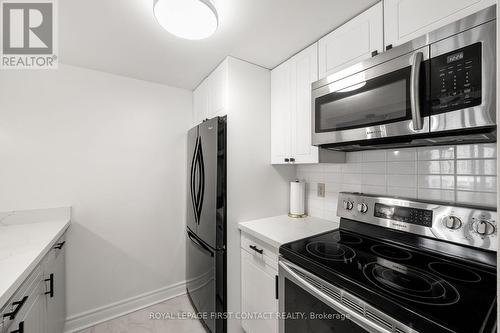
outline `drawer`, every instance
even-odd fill
[[[277,270],[278,266],[278,249],[246,233],[242,232],[241,235],[241,249],[249,253],[249,254],[258,258],[264,262],[273,269]]]
[[[40,266],[38,266],[23,283],[0,311],[0,319],[2,319],[0,330],[1,333],[8,332],[9,328],[16,319],[23,317],[26,312],[38,296],[44,292],[44,287],[42,279],[42,270]],[[10,319],[9,317],[4,317],[5,314],[11,313],[16,311],[18,309],[14,319]],[[22,304],[18,303],[22,301]]]

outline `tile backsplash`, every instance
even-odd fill
[[[496,168],[496,144],[476,144],[469,145],[426,147],[353,152],[347,153],[347,162],[340,164],[325,164],[303,165],[297,166],[296,177],[306,182],[306,208],[309,215],[330,220],[338,220],[336,213],[338,193],[342,191],[347,191],[425,199],[459,203],[475,204],[496,207],[496,183],[497,179]],[[324,183],[326,195],[322,197],[317,196],[317,183]]]

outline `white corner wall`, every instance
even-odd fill
[[[68,332],[90,323],[184,292],[185,266],[184,232],[186,161],[186,131],[191,123],[192,95],[189,91],[61,64],[59,70],[45,71],[0,71],[0,211],[72,205],[72,225],[69,230],[67,253],[67,270]]]
[[[228,192],[227,202],[228,208],[227,228],[228,292],[228,312],[239,312],[241,307],[240,268],[240,234],[237,223],[245,221],[288,213],[288,203],[289,183],[295,176],[295,168],[291,166],[274,166],[270,164],[270,71],[244,61],[229,57],[228,62],[229,69],[228,84],[229,89],[228,98],[227,132],[228,158],[227,162]],[[233,333],[242,332],[240,320],[229,320],[228,325],[228,332]]]

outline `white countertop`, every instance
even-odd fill
[[[291,218],[285,215],[278,216],[239,223],[239,229],[253,236],[274,247],[279,248],[280,245],[317,234],[336,229],[339,227],[339,223],[312,217],[300,218]]]
[[[0,273],[0,308],[4,305],[54,245],[59,238],[65,232],[69,225],[71,211],[69,207],[61,208],[33,210],[4,212],[0,212]]]

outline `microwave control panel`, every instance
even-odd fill
[[[432,113],[434,114],[462,109],[480,105],[482,101],[482,77],[482,44],[479,42],[436,57],[431,59],[431,93]]]

